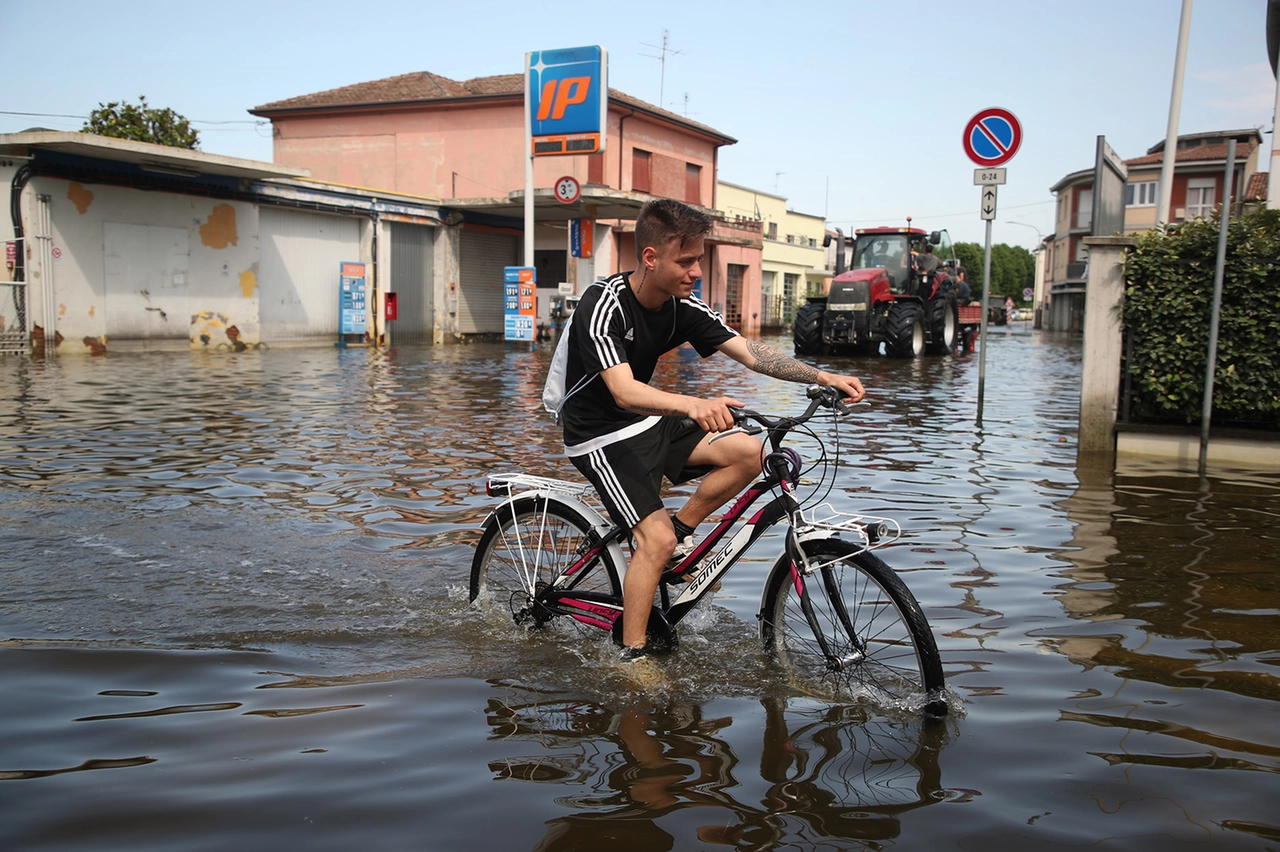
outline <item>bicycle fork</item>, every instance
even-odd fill
[[[795,587],[802,611],[815,637],[829,668],[833,671],[842,671],[847,667],[861,664],[867,658],[866,645],[857,635],[837,582],[830,571],[812,567],[796,532],[796,519],[793,515],[786,537],[786,549]],[[813,604],[806,578],[812,577],[817,571],[821,572],[825,590],[840,625],[851,646],[852,654],[837,655],[828,642],[824,626],[820,623]]]

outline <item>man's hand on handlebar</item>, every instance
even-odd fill
[[[743,403],[731,397],[721,397],[709,400],[697,399],[686,413],[688,417],[699,425],[703,430],[713,433],[727,431],[735,426],[734,418],[730,408],[740,408],[744,407]]]
[[[833,388],[843,394],[843,401],[847,404],[859,402],[865,397],[866,393],[860,380],[856,377],[839,375],[821,371],[816,379],[821,386]]]

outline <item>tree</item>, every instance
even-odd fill
[[[1022,292],[1025,288],[1034,286],[1035,259],[1031,252],[1021,247],[1002,243],[991,246],[991,285],[985,289],[996,295],[1011,296],[1016,300],[1022,300]],[[975,295],[983,291],[983,268],[984,249],[980,244],[960,242],[954,246],[958,258],[967,271],[967,278]]]
[[[81,132],[117,138],[191,149],[196,148],[199,141],[198,132],[191,127],[187,119],[168,108],[161,109],[148,106],[145,96],[140,96],[140,103],[136,105],[125,101],[102,104],[91,113]]]

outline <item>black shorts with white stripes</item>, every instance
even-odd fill
[[[706,433],[698,426],[681,417],[662,417],[653,427],[631,438],[610,444],[598,450],[570,459],[597,490],[615,524],[630,529],[650,514],[664,508],[660,493],[662,476],[676,485],[705,475],[712,470],[712,466],[686,466],[689,456]]]

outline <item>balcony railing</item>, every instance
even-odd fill
[[[1083,280],[1087,273],[1087,262],[1067,263],[1066,274],[1067,280]]]

